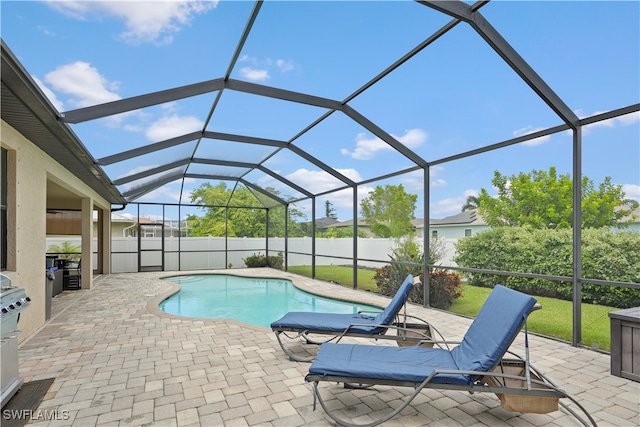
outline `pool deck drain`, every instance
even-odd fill
[[[184,319],[161,312],[156,305],[171,292],[173,284],[161,279],[176,272],[120,273],[100,277],[92,290],[66,291],[53,299],[52,320],[19,345],[20,373],[25,381],[56,378],[38,409],[43,413],[58,415],[52,420],[32,420],[29,425],[50,426],[324,426],[333,425],[321,409],[312,411],[313,399],[311,389],[303,380],[310,364],[288,361],[270,329],[222,319]],[[532,363],[585,406],[601,426],[640,426],[640,384],[610,375],[610,355],[535,336],[530,336]],[[575,419],[562,410],[545,415],[512,413],[502,410],[495,395],[448,391],[426,390],[400,415],[384,425],[482,426],[579,426]],[[377,295],[270,269],[235,269],[230,270],[186,272],[182,274],[212,272],[258,277],[288,278],[305,290],[334,298],[353,300],[384,307],[389,299]],[[332,387],[333,396],[328,403],[333,407],[345,407],[349,414],[363,414],[356,421],[366,422],[369,413],[394,407],[409,390],[387,388],[382,394],[355,395],[347,390]],[[470,324],[470,319],[431,309],[410,305],[409,313],[426,319],[452,340],[460,339]],[[523,337],[521,333],[511,348],[518,354],[523,354]]]

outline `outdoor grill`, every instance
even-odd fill
[[[15,287],[11,286],[11,279],[4,275],[0,274],[0,284],[1,288],[0,299],[1,323],[0,346],[1,374],[1,407],[4,407],[15,393],[21,388],[23,381],[19,376],[18,351],[18,331],[17,326],[21,312],[29,306],[30,299],[26,294],[23,288]]]

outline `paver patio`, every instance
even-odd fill
[[[116,274],[97,278],[93,290],[66,291],[53,299],[52,319],[19,346],[20,374],[25,381],[56,378],[39,408],[43,414],[57,413],[56,420],[31,420],[33,426],[220,426],[320,426],[333,425],[320,407],[314,412],[311,387],[303,382],[309,364],[290,361],[281,350],[271,330],[229,320],[180,318],[160,312],[156,306],[177,285],[160,279],[172,272]],[[583,404],[601,426],[640,426],[640,384],[610,375],[610,358],[608,354],[577,348],[554,340],[530,336],[532,363]],[[503,410],[494,395],[432,390],[426,390],[400,415],[384,425],[415,426],[571,426],[580,424],[563,410],[544,415],[512,413]],[[356,394],[337,386],[322,385],[331,407],[340,408],[357,422],[367,422],[371,413],[386,410],[411,390],[385,388],[381,394],[363,390]],[[388,300],[377,295],[270,269],[236,269],[216,272],[261,277],[289,278],[300,287],[317,293],[384,306]],[[471,321],[460,316],[412,305],[408,312],[426,319],[452,340],[461,338]],[[523,337],[521,333],[511,349],[522,355]]]

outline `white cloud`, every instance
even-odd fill
[[[68,102],[76,108],[80,108],[109,102],[121,99],[117,92],[119,86],[119,82],[111,82],[99,73],[97,69],[86,62],[79,61],[69,64],[63,65],[50,72],[45,75],[44,81],[52,87],[55,91],[70,96]]]
[[[324,195],[323,198],[330,201],[335,209],[345,212],[344,214],[340,213],[341,220],[352,217],[353,201],[353,191],[350,189],[345,189]],[[371,187],[363,186],[357,188],[359,189],[357,198],[358,204],[358,213],[359,211],[359,205],[361,200],[369,195],[369,193],[374,189]],[[324,216],[324,205],[316,208],[323,213],[320,215]]]
[[[539,131],[545,129],[540,127],[534,128],[531,126],[526,126],[526,127],[513,131],[513,135],[516,137],[532,134]],[[550,140],[550,134],[542,137],[537,138],[523,142],[522,145],[529,146],[535,146],[543,144]]]
[[[468,196],[478,196],[479,192],[473,189],[469,189],[464,191],[461,195],[454,197],[443,199],[435,203],[432,203],[430,207],[430,218],[442,218],[456,214],[461,212],[462,206],[466,203]]]
[[[443,218],[454,214],[461,211],[461,197],[455,197],[451,198],[446,198],[431,204],[430,207],[430,218]]]
[[[130,132],[143,132],[144,130],[144,128],[142,124],[141,123],[137,123],[135,124],[124,124],[122,127],[122,129],[127,131]]]
[[[241,76],[246,79],[252,81],[267,81],[270,77],[268,70],[264,69],[258,69],[250,67],[244,67],[240,69]]]
[[[175,113],[178,109],[178,103],[175,101],[169,101],[171,102],[164,103],[159,106],[163,110],[164,114]]]
[[[276,59],[276,64],[281,71],[283,72],[287,72],[293,70],[295,67],[294,62],[290,60]]]
[[[341,182],[325,172],[317,170],[313,171],[302,168],[284,177],[313,193],[323,192],[335,188],[343,186]],[[353,201],[353,193],[351,189],[345,189],[322,196],[322,200],[329,200],[336,209],[341,210],[347,209],[351,213]],[[269,176],[264,176],[257,180],[258,184],[263,187],[270,186],[285,192],[286,196],[303,197],[303,195],[299,193],[292,195],[286,193],[292,190],[279,181]],[[337,171],[352,180],[358,182],[363,179],[355,169],[338,169]],[[368,186],[359,186],[358,199],[358,203],[374,189]],[[308,202],[300,202],[296,204],[298,209],[307,209],[310,214],[310,206],[307,206]],[[324,209],[324,203],[323,205],[317,209]],[[273,171],[277,173],[281,175],[281,171]]]
[[[446,180],[440,179],[437,179],[430,181],[430,188],[442,188],[447,186],[448,185]]]
[[[427,133],[423,130],[417,128],[408,130],[403,136],[396,136],[392,134],[393,137],[403,144],[409,148],[416,148],[420,146],[425,143],[428,137]]]
[[[293,60],[276,59],[275,61],[270,58],[259,60],[258,58],[247,55],[242,55],[237,62],[244,63],[248,63],[249,66],[242,67],[239,71],[241,76],[246,79],[252,81],[264,81],[271,78],[270,70],[274,69],[274,65],[283,73],[289,72],[295,68],[295,64]]]
[[[441,178],[435,178],[439,175],[446,169],[443,166],[437,165],[429,168],[430,188],[442,188],[447,186],[448,182]],[[423,190],[423,186],[419,189]]]
[[[358,171],[352,168],[346,169],[340,169],[339,167],[336,171],[355,182],[359,182],[362,181],[362,177]]]
[[[303,167],[284,177],[313,193],[318,193],[342,186],[343,184],[336,178],[326,172],[318,170],[308,170]],[[355,175],[360,176],[353,170],[343,170],[339,171],[352,180]]]
[[[179,188],[173,183],[181,181],[179,177],[171,183],[168,183],[144,195],[140,196],[136,201],[144,201],[142,200],[169,202],[179,202],[180,193]],[[155,176],[150,176],[122,185],[120,189],[124,194],[128,191],[138,189],[154,182],[158,178]],[[155,167],[158,165],[148,165],[150,166],[139,167],[129,170],[124,176],[129,176]],[[185,184],[190,183],[194,180],[186,177],[184,180]],[[142,216],[149,217],[147,214]]]
[[[125,173],[116,177],[116,179],[119,179],[124,177],[133,175],[159,166],[158,164],[154,164],[152,165],[148,165],[140,166],[133,168],[129,170]],[[149,180],[149,177],[145,179]],[[140,180],[137,185],[139,186],[139,184]]]
[[[623,192],[624,191],[626,199],[627,198],[632,199],[637,201],[640,202],[640,185],[632,184],[623,184],[622,187]]]
[[[145,201],[143,200],[154,201],[163,200],[179,202],[180,195],[180,191],[172,188],[170,185],[163,185],[163,186],[148,193],[142,196],[135,201]]]
[[[583,136],[587,134],[592,130],[599,128],[613,128],[623,126],[628,126],[640,122],[640,112],[634,112],[625,115],[594,123],[583,127]],[[602,112],[597,112],[593,114],[596,115]]]
[[[54,92],[49,89],[41,80],[34,76],[32,76],[37,85],[38,85],[45,95],[56,109],[60,112],[64,111],[64,106],[63,102],[58,99],[57,98]]]
[[[45,35],[48,36],[53,37],[57,34],[56,33],[49,30],[48,28],[41,25],[39,25],[38,27],[37,25],[37,30],[41,32]]]
[[[622,116],[620,116],[613,120],[621,125],[625,126],[634,124],[640,122],[640,111],[638,111]]]
[[[47,2],[51,7],[74,19],[83,20],[100,20],[106,17],[116,18],[123,21],[126,29],[119,35],[127,43],[136,44],[151,42],[161,44],[172,43],[174,33],[179,32],[182,27],[189,25],[193,18],[197,15],[206,13],[217,6],[217,1],[204,1],[191,0],[187,1],[157,1],[152,4],[148,2],[128,1],[51,1]]]
[[[422,170],[417,170],[401,176],[402,183],[406,187],[408,191],[421,193],[424,188],[424,174]]]
[[[367,160],[373,158],[378,152],[385,151],[393,151],[394,149],[380,138],[374,137],[368,137],[366,133],[360,133],[355,137],[356,146],[353,151],[346,149],[341,149],[341,153],[358,160]],[[427,133],[421,129],[410,129],[401,136],[391,135],[397,140],[409,148],[417,148],[426,142],[427,138]]]
[[[200,130],[203,128],[204,124],[200,119],[192,116],[186,116],[170,115],[161,118],[146,129],[145,135],[149,141],[160,141]]]
[[[583,127],[582,135],[584,136],[589,134],[593,130],[600,128],[612,128],[632,125],[640,122],[640,112],[636,111],[625,115],[594,123]],[[597,111],[589,115],[585,114],[583,110],[579,109],[574,111],[579,118],[582,118],[594,116],[604,113],[606,111]],[[570,130],[566,131],[571,134]]]

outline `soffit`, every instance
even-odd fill
[[[20,133],[112,204],[120,204],[126,202],[104,173],[95,163],[94,159],[74,134],[67,124],[58,121],[56,111],[23,68],[9,49],[2,40],[1,85],[2,106],[1,113],[1,118]]]

